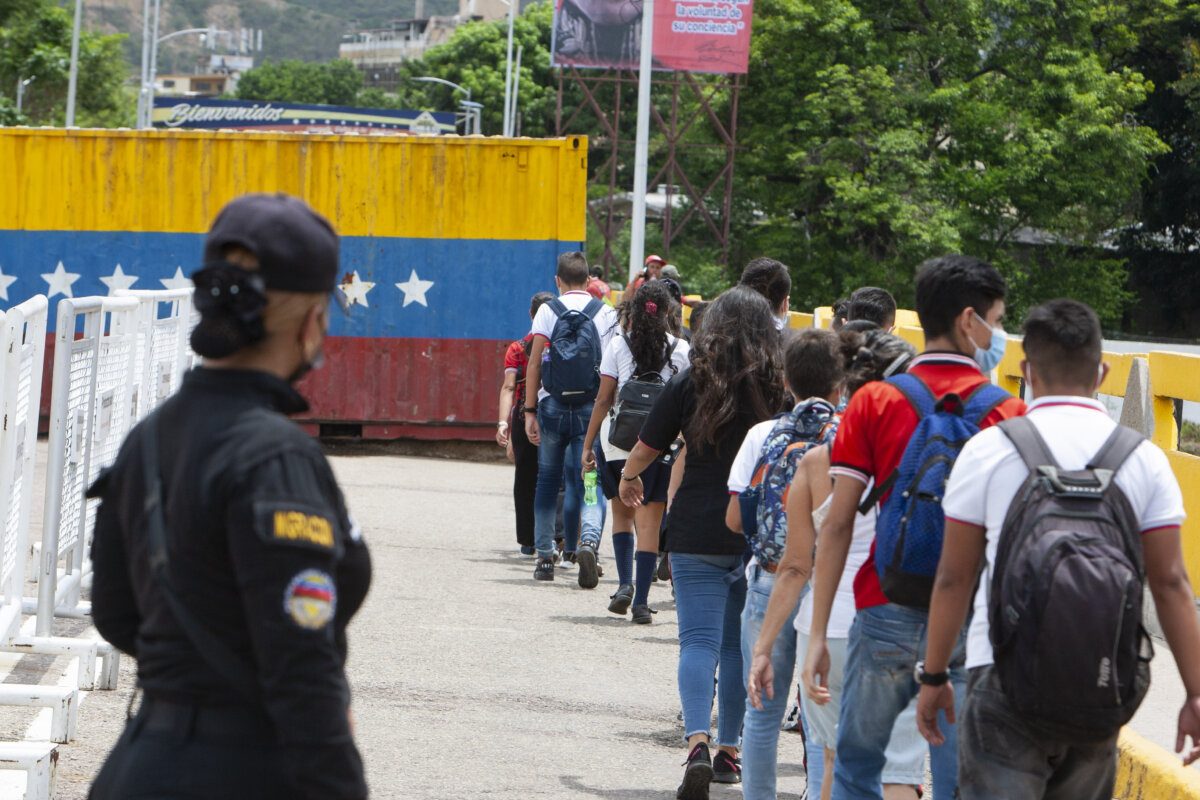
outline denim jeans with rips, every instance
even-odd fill
[[[583,444],[592,409],[592,403],[567,406],[547,397],[538,402],[538,420],[541,437],[538,448],[538,475],[534,506],[535,527],[535,547],[540,558],[551,558],[554,554],[554,536],[557,495],[565,480],[565,497],[563,510],[564,532],[579,531],[583,490],[583,482],[580,468]],[[564,464],[572,464],[575,468],[564,471]],[[568,542],[575,538],[567,534]]]
[[[925,610],[890,603],[859,610],[850,631],[832,789],[832,800],[882,800],[881,778],[886,759],[885,755],[895,721],[920,689],[913,675],[916,663],[922,659],[925,651],[928,614]],[[954,798],[957,786],[957,742],[955,726],[947,723],[943,713],[938,721],[947,741],[940,747],[929,746],[935,799]],[[964,632],[960,632],[950,664],[950,677],[956,692],[956,718],[960,711],[966,681]]]

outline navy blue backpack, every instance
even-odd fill
[[[556,401],[566,405],[578,405],[594,401],[599,391],[602,338],[594,319],[604,307],[603,301],[593,298],[582,311],[569,310],[559,298],[547,303],[557,319],[552,330],[542,373],[542,385]]]
[[[907,398],[917,413],[919,422],[906,447],[899,467],[872,494],[868,504],[892,489],[877,518],[875,563],[884,595],[892,602],[911,607],[928,608],[943,544],[944,515],[941,503],[954,462],[969,439],[977,433],[988,414],[1012,395],[985,381],[964,399],[951,392],[938,399],[923,381],[909,373],[886,379]]]

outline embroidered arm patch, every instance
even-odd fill
[[[338,548],[338,542],[335,535],[333,517],[328,510],[296,503],[272,501],[259,501],[254,504],[255,528],[260,537],[268,544],[288,545],[334,553]]]

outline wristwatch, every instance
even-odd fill
[[[944,671],[937,673],[927,673],[924,668],[924,661],[917,663],[914,670],[914,678],[920,685],[935,687],[945,685],[949,680],[949,675],[948,671]]]

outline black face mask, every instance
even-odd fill
[[[310,372],[319,368],[324,365],[325,357],[323,348],[318,350],[312,359],[299,366],[288,378],[289,382],[293,384],[297,383]]]
[[[191,334],[192,349],[205,358],[223,358],[266,338],[262,315],[267,303],[264,281],[260,275],[228,262],[220,261],[208,264],[192,276],[195,286],[194,303],[202,318]]]

